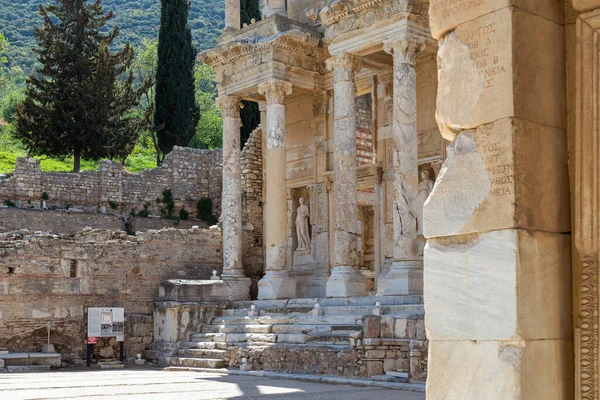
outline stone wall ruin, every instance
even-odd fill
[[[124,307],[126,315],[125,353],[128,359],[148,348],[153,339],[152,316],[153,302],[158,298],[159,282],[176,277],[188,279],[209,279],[214,269],[220,272],[222,265],[221,233],[219,229],[164,230],[139,233],[135,236],[128,236],[125,232],[87,229],[72,236],[35,233],[25,230],[0,234],[0,347],[8,347],[12,352],[25,351],[39,351],[47,339],[47,323],[51,328],[51,341],[66,361],[81,360],[85,355],[87,307]],[[96,348],[96,354],[108,357],[118,357],[118,343],[104,339]]]

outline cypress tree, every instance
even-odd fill
[[[56,157],[74,156],[74,172],[79,171],[80,159],[116,158],[122,160],[133,150],[144,121],[132,111],[153,82],[148,78],[138,89],[134,88],[134,78],[131,70],[134,54],[132,47],[128,44],[120,51],[112,53],[109,49],[119,32],[118,26],[107,33],[102,32],[107,22],[114,17],[112,12],[104,13],[100,0],[56,0],[58,4],[40,5],[39,12],[43,19],[43,26],[35,28],[36,52],[41,66],[28,78],[24,102],[17,107],[16,135],[23,143],[31,155],[46,155]]]
[[[200,110],[195,98],[194,69],[197,52],[192,43],[191,30],[188,25],[189,0],[162,0],[161,21],[159,35],[157,72],[156,76],[154,125],[158,127],[157,138],[162,160],[175,146],[187,146],[195,134],[195,128],[200,118]]]
[[[259,0],[240,0],[240,6],[241,12],[240,17],[242,26],[245,23],[249,25],[251,24],[251,20],[259,21],[261,18],[261,13],[259,5]]]

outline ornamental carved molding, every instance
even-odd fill
[[[292,93],[292,84],[288,82],[276,79],[273,79],[258,85],[258,93],[265,96],[267,104],[267,106],[275,104],[285,104],[285,97]]]
[[[409,19],[421,22],[424,26],[428,27],[428,11],[429,3],[421,0],[329,0],[325,7],[312,9],[306,14],[310,18],[320,21],[327,29],[324,39],[329,42],[338,36],[367,27],[374,28],[384,21],[403,19]]]
[[[344,53],[326,60],[326,67],[328,70],[333,72],[334,82],[337,82],[347,80],[353,80],[354,74],[358,72],[362,69],[362,58],[349,53]]]
[[[240,118],[240,106],[241,98],[234,96],[223,96],[225,95],[217,97],[216,102],[217,107],[221,109],[223,117]]]
[[[311,101],[313,106],[313,116],[316,117],[323,115],[329,114],[329,101],[330,97],[326,90],[322,92],[317,94],[311,97]]]
[[[597,257],[586,256],[583,260],[582,270],[580,275],[579,302],[580,312],[579,317],[580,321],[579,330],[579,358],[577,361],[577,374],[579,398],[583,400],[599,400],[599,395],[598,380],[599,376],[598,365],[599,325],[599,320],[598,316],[599,310],[598,285],[599,281],[598,276],[599,266]]]
[[[600,366],[599,315],[599,280],[600,268],[598,256],[600,249],[600,184],[598,178],[600,174],[600,143],[597,139],[600,135],[600,127],[597,123],[597,116],[600,111],[600,92],[596,89],[600,78],[600,66],[595,60],[600,49],[600,9],[580,14],[575,23],[576,48],[574,57],[575,69],[573,81],[575,104],[573,108],[574,132],[569,148],[573,181],[573,190],[571,200],[573,252],[573,265],[576,294],[574,294],[575,338],[575,400],[600,400]]]
[[[425,38],[409,33],[405,33],[384,41],[384,51],[394,55],[395,60],[395,64],[408,64],[415,66],[418,58],[418,54],[424,50],[426,46]]]

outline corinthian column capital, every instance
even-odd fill
[[[241,98],[235,96],[231,96],[223,95],[216,98],[216,106],[222,110],[222,116],[225,117],[240,118],[240,106]]]
[[[417,35],[410,33],[404,33],[384,41],[384,50],[389,53],[394,55],[397,62],[402,63],[409,64],[413,66],[416,64],[418,53],[425,49],[425,39]]]
[[[258,85],[258,93],[265,96],[267,101],[267,106],[273,104],[285,104],[285,97],[292,93],[292,84],[288,82],[281,80],[276,79],[272,79],[268,81]]]
[[[353,80],[354,74],[362,69],[362,58],[349,53],[343,53],[336,56],[330,58],[326,60],[326,65],[327,69],[333,72],[334,76],[334,80],[338,81],[341,80]]]

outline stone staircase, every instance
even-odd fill
[[[369,346],[381,345],[374,336],[381,336],[379,332],[365,335],[365,316],[380,314],[382,320],[387,320],[392,326],[408,326],[415,321],[422,321],[424,310],[421,296],[386,296],[337,299],[302,299],[236,302],[211,319],[209,324],[202,325],[200,331],[191,333],[188,341],[180,342],[177,350],[164,359],[165,364],[175,368],[223,368],[240,366],[241,358],[252,357],[253,350],[276,352],[277,357],[293,358],[308,350],[334,355],[338,359],[348,356],[356,357],[356,349],[363,349],[365,368],[369,361]],[[386,349],[405,347],[408,353],[410,339],[400,334],[387,339]],[[358,375],[357,370],[349,368],[347,360],[336,367],[340,374]],[[291,360],[289,368],[298,372]],[[409,368],[392,368],[400,372]],[[379,358],[385,357],[385,350]]]

